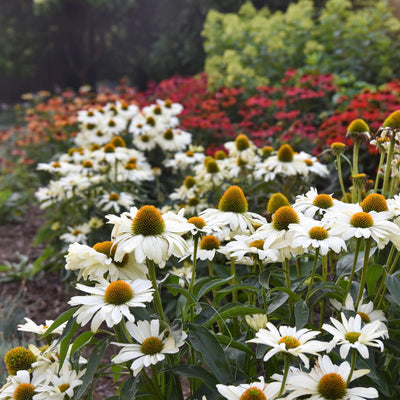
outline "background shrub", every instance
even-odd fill
[[[209,11],[204,27],[206,59],[205,69],[209,76],[209,83],[212,88],[223,86],[244,86],[250,89],[280,80],[288,68],[301,68],[307,72],[334,73],[344,76],[343,84],[354,84],[354,81],[365,81],[373,83],[381,83],[397,74],[393,67],[399,63],[399,45],[397,39],[400,23],[386,0],[363,3],[364,7],[354,6],[347,0],[329,0],[321,10],[317,9],[311,0],[301,0],[297,3],[290,5],[285,13],[280,11],[272,12],[267,8],[257,11],[251,2],[246,2],[237,13],[223,13],[213,10]]]

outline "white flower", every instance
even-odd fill
[[[296,211],[301,212],[307,217],[313,218],[316,214],[323,215],[327,210],[336,205],[341,203],[330,195],[326,194],[318,194],[318,192],[315,188],[311,188],[305,195],[297,195],[295,203],[294,202],[293,207]]]
[[[42,382],[43,382],[44,378],[42,375],[39,376],[33,372],[32,379],[30,373],[26,370],[20,370],[16,372],[16,375],[10,376],[7,382],[0,390],[0,399],[15,399],[15,392],[17,391],[21,392],[21,398],[26,399],[32,398],[35,392],[36,387]]]
[[[74,314],[77,319],[77,323],[83,326],[92,319],[91,326],[92,332],[96,332],[104,320],[109,328],[117,324],[125,317],[131,321],[135,320],[129,309],[131,307],[145,307],[144,303],[152,301],[153,295],[152,283],[147,280],[138,279],[134,281],[123,281],[121,280],[110,283],[103,281],[94,287],[91,287],[80,284],[76,284],[76,288],[92,295],[88,296],[73,296],[69,302],[71,306],[82,305]]]
[[[255,229],[254,226],[258,226],[266,223],[265,218],[258,214],[250,212],[248,212],[248,204],[243,192],[238,186],[232,186],[226,190],[226,191],[219,201],[218,209],[208,209],[201,212],[199,216],[203,218],[208,225],[212,225],[220,227],[224,230],[224,233],[230,236],[234,236],[236,234],[244,233],[248,231],[252,233]]]
[[[74,393],[74,389],[82,384],[82,380],[80,379],[85,372],[85,370],[83,370],[78,373],[70,367],[69,363],[64,362],[64,363],[61,369],[58,373],[52,374],[50,373],[46,384],[42,384],[37,387],[35,391],[37,394],[33,398],[33,400],[46,400],[50,399],[55,400],[63,400],[67,396],[68,399],[73,398]]]
[[[44,334],[54,321],[52,320],[46,320],[44,325],[42,324],[38,325],[33,321],[30,319],[25,317],[26,322],[27,323],[18,325],[18,329],[19,331],[30,332],[40,335]],[[65,322],[51,332],[54,333],[59,334],[61,335],[66,324]]]
[[[280,326],[278,330],[272,323],[268,322],[266,326],[268,329],[260,329],[256,334],[256,338],[247,341],[251,343],[260,343],[273,348],[264,355],[263,361],[267,361],[278,352],[288,353],[294,356],[298,356],[307,368],[309,367],[309,361],[305,354],[319,355],[319,352],[325,350],[327,344],[323,342],[315,340],[310,340],[320,334],[320,332],[307,329],[302,329],[298,331],[294,327],[284,326]]]
[[[159,320],[152,320],[151,322],[145,321],[139,321],[135,324],[128,322],[126,326],[133,339],[139,343],[135,344],[113,343],[122,347],[118,355],[113,358],[112,363],[123,363],[132,360],[131,368],[135,377],[144,367],[156,364],[165,359],[165,354],[173,354],[178,352],[180,347],[184,344],[184,341],[187,336],[185,332],[181,333],[180,337],[176,338],[171,334],[165,338],[165,331],[159,333]]]
[[[347,249],[344,240],[339,237],[331,235],[331,231],[324,226],[324,224],[311,218],[304,218],[300,223],[289,225],[289,227],[293,234],[291,246],[295,249],[302,246],[305,251],[319,249],[320,255],[326,255],[331,250],[337,253]]]
[[[107,193],[103,194],[98,202],[97,201],[97,206],[103,211],[110,211],[111,209],[116,213],[120,213],[121,209],[128,209],[132,206],[134,202],[134,198],[131,194],[124,192],[119,193],[115,192],[110,192],[112,193]]]
[[[258,378],[260,382],[255,382],[248,384],[240,384],[239,386],[216,384],[218,392],[228,400],[237,400],[246,399],[263,400],[265,399],[272,400],[276,399],[279,393],[281,384],[279,382],[265,383],[264,378],[262,376]]]
[[[324,355],[323,357],[319,357],[316,366],[308,373],[301,371],[290,372],[286,384],[286,389],[291,392],[284,399],[289,400],[306,397],[310,400],[329,400],[333,399],[342,400],[361,400],[379,397],[376,388],[368,388],[358,387],[348,388],[346,383],[351,371],[350,365],[346,361],[339,365],[334,365],[328,356]],[[354,370],[350,382],[369,373],[367,368],[362,370]]]
[[[396,245],[400,245],[400,228],[392,222],[387,220],[393,215],[390,211],[376,212],[377,211],[364,212],[360,206],[354,204],[352,207],[339,208],[325,214],[323,220],[332,226],[331,234],[335,236],[340,236],[344,241],[353,238],[362,238],[367,239],[372,238],[376,243],[379,249],[384,248],[390,239]]]
[[[184,212],[183,208],[177,215],[169,211],[163,215],[153,206],[144,206],[139,210],[135,207],[128,212],[124,213],[119,217],[108,215],[109,223],[114,224],[112,235],[117,249],[114,258],[117,261],[121,261],[125,254],[133,253],[138,263],[143,263],[148,259],[152,260],[162,268],[168,259],[173,255],[180,257],[185,253],[187,246],[186,241],[180,236],[192,229],[193,225],[188,223],[182,215]]]
[[[325,323],[321,328],[333,335],[333,338],[329,344],[328,351],[332,350],[336,345],[340,345],[340,356],[344,359],[346,358],[350,349],[355,348],[360,353],[363,358],[369,358],[368,346],[377,347],[383,352],[383,342],[377,339],[383,337],[387,334],[387,329],[382,329],[380,321],[375,321],[367,324],[362,327],[362,320],[360,315],[358,314],[354,317],[350,317],[348,321],[342,312],[341,315],[342,323],[331,317],[330,320],[334,326]]]
[[[85,224],[78,225],[74,227],[67,227],[67,228],[69,232],[61,235],[60,239],[67,243],[72,243],[77,242],[82,244],[86,244],[87,240],[87,235],[91,230],[91,229],[88,223],[83,223]]]
[[[247,256],[258,257],[258,259],[263,261],[270,262],[277,261],[279,257],[279,252],[275,249],[264,249],[264,241],[260,239],[255,238],[254,235],[249,236],[243,235],[236,235],[233,240],[219,250],[226,255],[231,258],[235,258],[239,262],[246,261],[251,257],[244,257]]]
[[[246,323],[250,326],[253,330],[258,331],[261,329],[265,328],[268,321],[268,318],[266,314],[256,314],[252,315],[246,315],[245,318]]]
[[[78,270],[78,280],[82,278],[98,280],[104,278],[110,281],[121,279],[125,280],[146,279],[147,269],[146,265],[137,263],[135,257],[128,254],[123,257],[122,261],[118,262],[114,260],[114,255],[117,247],[110,241],[106,241],[95,244],[93,248],[86,245],[82,245],[78,243],[74,243],[69,246],[67,255],[65,269]]]

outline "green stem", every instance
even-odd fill
[[[236,266],[235,261],[232,257],[230,260],[231,268],[232,282],[231,280],[232,285],[236,285],[237,281],[236,270]],[[232,291],[232,298],[233,302],[237,302],[238,298],[238,296],[237,289],[236,289]]]
[[[371,245],[371,238],[368,238],[366,242],[364,253],[364,258],[361,275],[360,285],[358,294],[357,299],[355,305],[355,310],[357,310],[359,304],[362,298],[364,288],[366,280],[366,276],[367,272],[369,257]]]
[[[361,243],[361,238],[357,238],[356,248],[355,250],[352,268],[348,283],[346,288],[342,304],[345,305],[346,299],[350,291],[351,285],[354,277],[356,265],[360,249]]]
[[[353,157],[352,174],[353,176],[358,174],[358,159],[360,144],[360,142],[357,138],[354,143],[353,150]]]
[[[337,158],[337,168],[339,180],[340,185],[344,202],[346,203],[347,202],[347,198],[345,189],[343,181],[342,171],[341,164],[341,155],[338,155]]]
[[[154,385],[153,381],[152,381],[145,371],[144,369],[142,375],[142,376],[144,379],[148,387],[149,387],[159,400],[165,400],[163,395],[162,394],[158,385]]]
[[[279,398],[284,393],[286,382],[287,379],[290,366],[290,362],[291,358],[289,354],[286,354],[284,360],[284,372],[282,380],[281,387],[279,393],[277,397]]]
[[[189,289],[189,291],[192,295],[193,293],[193,289],[195,278],[196,273],[197,255],[198,246],[199,236],[197,233],[194,237],[194,248],[193,255],[192,272],[190,284]]]
[[[347,379],[347,383],[346,381],[347,387],[350,384],[351,380],[355,367],[356,357],[356,353],[355,349],[352,349],[351,352],[351,368],[350,373]]]
[[[386,268],[384,268],[383,274],[377,290],[376,291],[374,301],[375,307],[382,289],[384,288],[386,275],[387,274],[386,271],[390,268],[392,259],[394,254],[395,248],[394,244],[393,246],[392,244],[386,263]]]
[[[400,257],[400,252],[398,252],[391,266],[390,267],[388,272],[390,276],[393,273],[398,261]],[[385,281],[386,276],[385,274],[383,281],[383,290],[381,296],[381,297],[378,303],[377,308],[380,308],[381,306],[382,301],[383,301],[386,289],[386,279]]]
[[[378,191],[378,189],[380,177],[379,171],[380,171],[383,165],[386,154],[385,150],[384,152],[383,150],[380,155],[380,158],[379,163],[375,180],[374,188],[374,192],[377,193]]]
[[[393,157],[395,145],[395,140],[394,135],[391,139],[389,149],[387,156],[386,166],[385,170],[383,186],[382,193],[382,195],[386,198],[389,187],[390,176],[391,168],[391,164]]]
[[[289,259],[285,258],[283,265],[284,272],[285,276],[286,285],[290,292],[291,290],[290,272]],[[292,319],[293,315],[293,300],[291,296],[289,296],[288,305],[289,303],[289,318]]]
[[[328,260],[327,255],[323,255],[325,256],[322,256],[322,281],[325,282],[327,281],[328,271],[328,267],[327,262]],[[321,330],[321,328],[324,322],[326,306],[326,299],[324,298],[321,303],[320,322],[319,326]]]
[[[125,319],[123,318],[119,324],[123,333],[127,339],[129,343],[133,343],[133,340],[126,326]]]
[[[263,304],[265,312],[267,311],[267,306],[266,291],[264,286],[262,284],[262,294]],[[261,260],[259,260],[260,275],[261,274],[264,272],[264,266]]]
[[[306,297],[306,302],[308,302],[309,298],[310,298],[312,286],[314,281],[314,277],[318,260],[319,252],[319,248],[317,248],[316,251],[313,265],[312,270],[310,281]]]
[[[208,268],[209,276],[213,276],[214,275],[213,268],[213,262],[214,261],[210,260],[208,262]]]
[[[163,321],[167,322],[163,309],[161,298],[159,292],[156,278],[155,265],[153,261],[154,260],[147,259],[147,264],[149,272],[149,276],[154,290],[154,300],[156,311],[160,316]]]

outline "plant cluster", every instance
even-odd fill
[[[296,3],[290,4],[285,13],[279,11],[272,13],[266,8],[257,11],[250,1],[246,2],[237,13],[224,14],[214,10],[209,11],[203,30],[206,57],[205,70],[208,74],[210,86],[214,89],[224,86],[231,87],[243,87],[249,90],[278,81],[282,78],[286,69],[291,68],[337,74],[345,79],[350,86],[359,81],[374,83],[382,83],[393,77],[394,72],[393,65],[398,64],[397,37],[400,27],[400,22],[386,0],[365,3],[362,7],[355,7],[349,0],[328,0],[320,11],[311,0],[301,0]]]
[[[227,153],[220,152],[213,158],[204,156],[192,165],[187,164],[198,152],[192,150],[165,161],[172,170],[195,171],[175,193],[179,200],[191,190],[196,194],[221,191],[205,208],[162,208],[162,203],[146,204],[140,199],[126,211],[116,209],[105,217],[112,228],[110,235],[93,244],[74,242],[69,245],[65,268],[76,275],[75,287],[83,294],[70,298],[71,307],[51,324],[41,325],[28,321],[18,329],[35,333],[47,345],[11,348],[5,357],[9,377],[0,392],[0,399],[71,399],[88,398],[101,376],[113,376],[117,392],[110,400],[130,398],[159,399],[319,399],[326,400],[392,398],[397,393],[399,356],[396,344],[400,301],[398,269],[400,242],[398,180],[400,111],[394,111],[383,123],[373,138],[368,124],[360,119],[353,120],[346,130],[353,147],[352,186],[348,189],[343,184],[341,162],[347,145],[338,141],[330,146],[335,159],[343,198],[319,192],[306,181],[310,174],[327,175],[326,167],[309,157],[296,152],[287,143],[271,154],[271,148],[258,149],[244,134],[226,144]],[[151,134],[165,116],[165,111],[174,109],[174,103],[159,102],[141,110],[127,107],[130,113],[128,129],[134,144],[136,137]],[[376,181],[369,181],[360,171],[360,145],[372,141],[382,156]],[[294,182],[306,183],[303,194],[288,198],[278,190],[267,192],[268,201],[265,212],[256,211],[263,203],[259,194],[269,182],[281,186],[291,181],[289,193],[294,196]],[[79,114],[80,120],[98,118],[95,123],[109,122],[109,111],[117,127],[118,107],[114,104],[103,108],[103,112],[88,109]],[[84,130],[75,139],[86,145],[109,146],[105,138]],[[228,170],[232,169],[236,159],[237,181],[226,182],[223,163],[230,162]],[[115,156],[106,173],[111,181],[119,174]],[[111,141],[123,141],[113,131]],[[128,151],[117,146],[112,153]],[[111,358],[105,357],[106,349],[112,352]],[[190,383],[182,387],[183,377]],[[201,182],[204,172],[210,175]]]

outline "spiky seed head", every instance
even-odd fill
[[[164,132],[163,137],[166,140],[173,140],[174,136],[174,132],[171,130],[173,129],[169,129]]]
[[[143,354],[148,355],[153,355],[157,354],[161,352],[164,346],[161,340],[157,337],[148,337],[142,342],[141,346],[141,350]]]
[[[259,250],[263,250],[264,248],[264,240],[260,239],[257,240],[253,241],[252,241],[249,246],[249,247],[253,247],[258,249]]]
[[[279,162],[288,162],[288,163],[293,161],[294,153],[293,149],[292,148],[289,144],[283,144],[279,149],[277,154]]]
[[[347,392],[347,385],[342,376],[336,373],[330,373],[323,375],[318,384],[318,392],[324,399],[329,400],[340,400],[344,398]]]
[[[220,246],[220,241],[213,235],[206,235],[208,236],[204,236],[201,241],[199,247],[204,250],[211,250],[218,249]]]
[[[267,400],[266,396],[265,395],[262,390],[257,387],[251,387],[244,391],[239,400]]]
[[[115,146],[111,143],[106,143],[108,144],[104,145],[103,150],[105,153],[114,153],[115,151]]]
[[[109,194],[109,200],[112,201],[118,201],[120,198],[119,194],[115,192],[113,192]]]
[[[121,136],[116,136],[111,140],[110,144],[111,143],[116,147],[126,147],[126,144],[124,140]]]
[[[294,223],[299,223],[300,221],[299,217],[297,213],[292,207],[288,206],[283,206],[278,209],[274,214],[272,219],[272,223],[273,227],[277,230],[288,230],[288,228],[289,224]]]
[[[330,148],[332,153],[335,157],[340,156],[345,151],[347,146],[343,143],[339,142],[336,142],[332,143]]]
[[[26,383],[21,383],[16,387],[14,392],[13,395],[13,399],[18,400],[31,400],[35,394],[35,388],[32,384]]]
[[[243,151],[250,147],[250,142],[248,138],[245,134],[240,134],[236,137],[235,141],[236,149],[239,151]]]
[[[134,235],[153,236],[162,234],[165,230],[165,223],[159,210],[153,206],[149,205],[146,205],[140,208],[132,222],[132,231]]]
[[[218,205],[218,210],[225,212],[244,213],[248,211],[248,203],[246,198],[241,188],[234,185],[227,189],[221,198]]]
[[[266,157],[268,157],[272,154],[274,150],[272,146],[264,146],[263,148],[262,146],[261,152],[262,150],[262,155]]]
[[[188,219],[188,223],[191,223],[197,227],[195,228],[201,229],[205,227],[206,225],[206,223],[204,219],[200,217],[192,217]]]
[[[284,343],[286,348],[286,350],[296,348],[300,346],[300,343],[297,338],[289,335],[283,337],[279,340],[279,344]]]
[[[21,370],[28,370],[31,368],[31,364],[35,362],[36,358],[34,354],[29,350],[21,346],[19,346],[8,351],[5,355],[4,360],[8,371],[10,375],[16,375],[17,372]]]
[[[396,131],[396,130],[400,130],[400,110],[397,110],[390,114],[385,120],[382,125],[385,128],[389,128]]]
[[[369,214],[365,212],[358,212],[353,215],[350,220],[350,224],[354,227],[359,228],[369,228],[373,226],[373,219],[370,214]]]
[[[191,187],[195,186],[196,182],[195,178],[192,176],[187,176],[184,180],[184,186],[188,189],[193,188]]]
[[[215,154],[214,156],[216,160],[222,160],[227,158],[227,156],[226,152],[222,150],[218,150]]]
[[[105,292],[104,296],[104,300],[109,304],[116,305],[120,305],[125,304],[133,298],[134,294],[131,286],[126,282],[122,280],[118,280],[113,282],[109,284]]]
[[[327,209],[333,206],[333,202],[332,197],[326,194],[318,194],[313,201],[313,205],[319,208],[323,209]]]
[[[272,214],[273,213],[281,207],[286,206],[290,206],[290,204],[286,196],[281,193],[275,193],[273,194],[272,194],[268,202],[267,207],[267,212]]]
[[[328,232],[325,228],[317,226],[315,226],[310,229],[308,233],[310,238],[312,239],[319,240],[324,240],[328,238],[329,236]]]
[[[369,213],[370,211],[374,211],[379,212],[388,211],[388,207],[385,198],[381,195],[376,193],[372,193],[367,196],[364,199],[360,204],[364,212]]]
[[[211,173],[211,174],[220,172],[219,171],[219,167],[217,161],[213,159],[210,159],[206,164],[206,169],[207,173]]]

